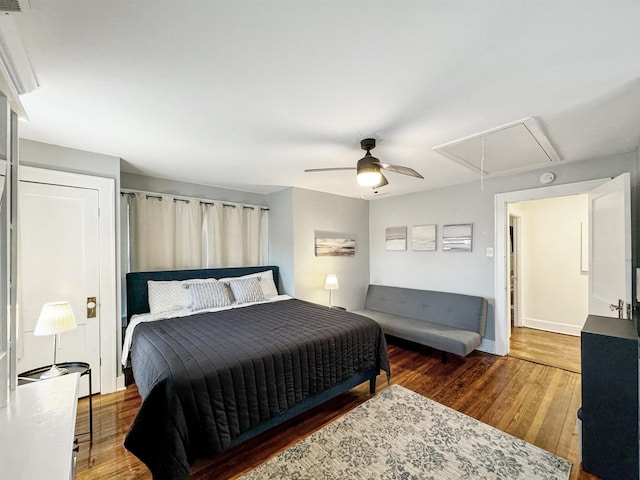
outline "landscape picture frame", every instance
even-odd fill
[[[417,251],[435,251],[437,248],[437,225],[433,224],[426,225],[416,225],[412,227],[412,233],[411,237],[412,243],[412,250]]]
[[[346,237],[333,237],[325,235],[315,237],[315,256],[355,256],[356,250],[356,239]]]
[[[385,246],[387,251],[402,251],[407,249],[407,226],[401,227],[387,227],[385,233]]]
[[[472,252],[473,234],[473,224],[468,223],[466,224],[455,224],[443,225],[442,240],[442,251],[449,252]]]

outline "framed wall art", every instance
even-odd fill
[[[472,252],[472,224],[455,224],[453,225],[443,225],[442,249],[443,251],[454,252]]]
[[[437,227],[434,223],[433,225],[418,225],[412,227],[412,234],[411,238],[412,242],[412,250],[417,251],[436,251],[436,233]]]
[[[391,251],[401,251],[407,249],[407,226],[403,227],[390,227],[386,228],[386,233],[385,237],[386,241],[386,250]]]
[[[355,239],[348,238],[330,237],[323,235],[324,236],[315,237],[315,256],[355,256],[355,251],[356,243]]]

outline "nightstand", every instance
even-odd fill
[[[67,369],[69,374],[74,373],[78,373],[82,376],[89,375],[89,403],[90,425],[90,433],[89,431],[91,442],[93,437],[93,422],[92,399],[92,379],[91,368],[89,364],[85,362],[61,362],[56,364],[58,367]],[[40,375],[50,369],[52,365],[47,365],[18,374],[18,384],[22,385],[40,381]]]

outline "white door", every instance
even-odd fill
[[[80,361],[89,363],[92,368],[92,393],[100,392],[100,310],[98,298],[95,318],[88,318],[87,305],[89,297],[98,297],[99,283],[98,190],[22,181],[19,186],[19,269],[21,318],[22,354],[18,361],[18,371],[21,372],[53,363],[53,336],[34,336],[33,332],[43,304],[54,301],[69,301],[78,325],[76,329],[60,335],[61,348],[57,352],[57,362]],[[88,382],[80,381],[81,395],[88,395]]]
[[[589,291],[589,314],[618,318],[618,311],[611,309],[618,306],[619,300],[624,303],[622,312],[627,319],[626,310],[632,299],[631,278],[631,223],[630,190],[630,173],[625,173],[592,190],[589,194],[590,256]]]

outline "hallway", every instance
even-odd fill
[[[555,367],[577,373],[581,373],[581,342],[580,337],[576,336],[555,333],[524,327],[512,328],[509,356],[518,358],[541,364]]]

